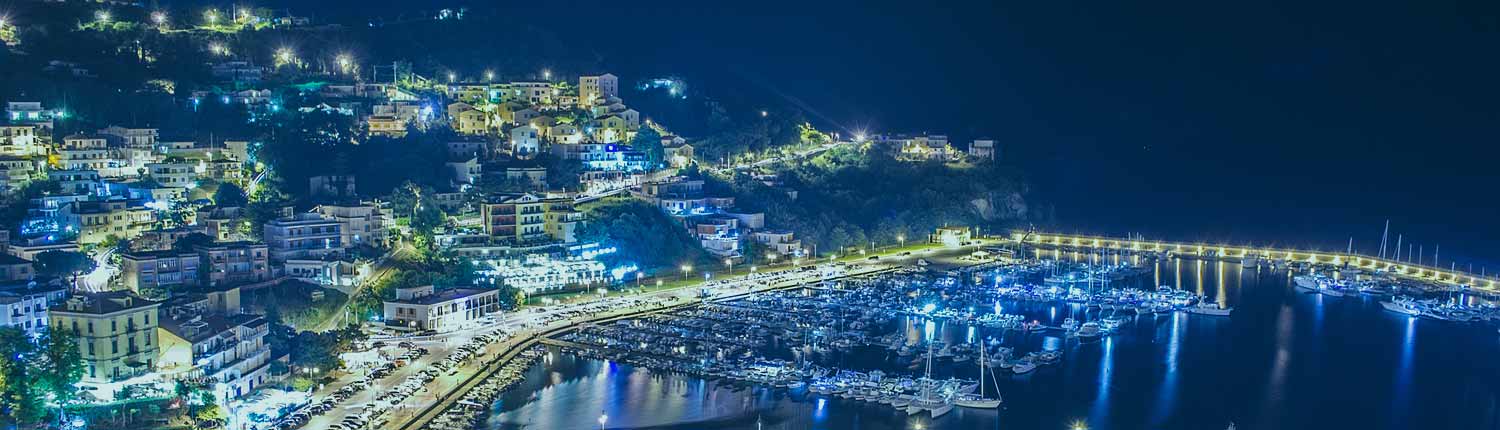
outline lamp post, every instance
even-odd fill
[[[687,280],[687,276],[692,270],[692,266],[690,265],[682,265],[680,268],[683,274],[683,281]]]
[[[733,259],[731,258],[725,258],[724,262],[730,273],[732,274],[733,270]]]
[[[607,415],[603,414],[601,414],[598,419],[597,421],[600,425],[600,429],[603,430],[608,419]]]
[[[898,235],[897,237],[899,244],[899,246],[904,248],[905,236],[903,235]]]

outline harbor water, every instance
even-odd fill
[[[603,428],[678,429],[1071,429],[1224,429],[1232,423],[1239,429],[1359,428],[1364,429],[1500,429],[1500,337],[1494,326],[1421,320],[1383,310],[1375,298],[1331,297],[1294,289],[1288,271],[1264,267],[1244,268],[1232,262],[1173,259],[1142,263],[1154,269],[1123,286],[1151,287],[1165,285],[1193,292],[1235,309],[1231,317],[1167,313],[1124,317],[1130,321],[1115,334],[1089,343],[1039,333],[1003,332],[905,317],[894,328],[917,338],[930,335],[953,343],[1004,335],[1008,343],[1063,349],[1065,360],[1026,375],[1002,374],[996,382],[1004,402],[999,410],[958,409],[937,419],[904,413],[885,405],[705,379],[554,351],[529,371],[527,380],[495,401],[484,429],[600,429],[599,416],[607,416]],[[808,357],[826,366],[912,373],[882,347]],[[1077,304],[997,303],[1000,312],[1023,315],[1044,325],[1056,325],[1070,317],[1090,318]],[[978,367],[971,363],[943,363],[935,368],[933,377],[976,377]],[[1064,259],[1088,257],[1058,254]]]

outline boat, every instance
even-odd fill
[[[961,394],[954,399],[954,404],[961,407],[981,409],[993,409],[998,407],[1002,401],[998,393],[995,399],[990,399],[985,396],[984,383],[985,371],[988,366],[988,361],[985,357],[985,348],[980,347],[980,359],[978,360],[980,371],[979,384],[979,393],[975,394]],[[990,376],[993,378],[993,371]]]
[[[1098,323],[1090,321],[1091,322],[1086,322],[1079,326],[1076,335],[1081,338],[1096,338],[1101,336],[1104,334]]]
[[[952,398],[943,394],[938,388],[938,382],[931,378],[932,356],[932,342],[928,342],[929,349],[925,376],[918,381],[920,387],[919,394],[914,397],[906,410],[909,415],[925,410],[929,412],[934,420],[952,410],[954,406]]]
[[[1217,303],[1202,301],[1190,307],[1184,308],[1184,312],[1201,315],[1216,316],[1230,316],[1234,308],[1223,308],[1221,309]]]
[[[1402,296],[1398,296],[1389,301],[1381,301],[1380,303],[1384,309],[1390,311],[1410,316],[1420,316],[1423,312],[1422,307],[1414,300],[1408,297]]]
[[[1296,287],[1303,289],[1314,291],[1318,291],[1320,286],[1320,280],[1321,276],[1315,275],[1298,275],[1293,277],[1293,280]]]

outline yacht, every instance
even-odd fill
[[[989,367],[988,362],[985,356],[985,348],[980,348],[981,355],[979,360],[980,374],[978,385],[979,393],[975,394],[961,394],[954,399],[954,404],[961,407],[984,409],[993,409],[998,407],[1002,401],[998,393],[994,399],[990,399],[985,396],[984,388],[985,369]],[[993,372],[989,375],[993,378]]]
[[[1398,296],[1389,301],[1381,301],[1380,303],[1384,309],[1390,311],[1410,316],[1420,316],[1423,312],[1424,307],[1414,300],[1405,296]]]
[[[1202,301],[1190,307],[1184,308],[1185,312],[1193,314],[1213,316],[1230,316],[1232,312],[1233,308],[1223,308],[1221,309],[1217,303],[1205,301]]]

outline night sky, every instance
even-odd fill
[[[981,135],[996,138],[1015,161],[1025,164],[1036,188],[1033,202],[1056,205],[1059,229],[1114,234],[1134,232],[1175,239],[1210,239],[1342,249],[1351,235],[1360,251],[1375,252],[1383,221],[1427,249],[1441,243],[1444,255],[1480,258],[1500,269],[1500,207],[1494,191],[1500,180],[1494,171],[1500,140],[1500,2],[1482,2],[1113,2],[1037,1],[1019,2],[696,2],[655,5],[644,2],[559,2],[497,6],[504,12],[556,17],[537,21],[575,43],[586,44],[618,73],[675,73],[702,80],[727,78],[806,109],[813,118],[846,130],[945,132],[962,141]]]

